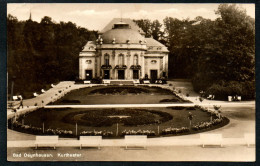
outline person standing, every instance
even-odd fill
[[[191,112],[189,112],[188,118],[190,121],[190,128],[191,128],[193,116]]]

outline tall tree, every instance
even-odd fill
[[[201,38],[206,41],[206,44],[198,62],[200,65],[194,77],[194,86],[195,90],[204,89],[208,89],[209,93],[218,93],[218,95],[223,95],[223,98],[228,95],[242,94],[246,98],[252,98],[254,95],[254,82],[255,70],[254,66],[255,62],[255,50],[254,52],[255,42],[254,38],[255,34],[255,24],[253,19],[246,15],[246,12],[235,5],[224,4],[219,6],[218,10],[216,12],[220,17],[215,20],[213,26],[209,26],[210,33]],[[251,94],[242,90],[246,88]],[[227,86],[227,90],[222,89]]]
[[[145,33],[145,37],[151,37],[152,35],[152,24],[151,20],[147,19],[142,19],[138,20],[133,20],[144,32]]]
[[[161,37],[163,36],[163,32],[161,31],[162,25],[158,20],[154,20],[151,25],[151,32],[152,38],[158,41],[160,40],[158,39],[163,39]]]

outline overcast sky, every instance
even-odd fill
[[[100,3],[101,4],[93,3],[68,4],[54,3],[31,3],[9,3],[7,7],[7,13],[12,15],[18,18],[18,20],[28,20],[31,11],[33,20],[39,22],[44,16],[48,16],[52,18],[56,22],[64,21],[66,22],[70,21],[77,24],[79,26],[84,27],[90,30],[102,30],[104,26],[114,18],[120,18],[145,19],[149,19],[153,20],[158,19],[162,24],[162,20],[167,16],[180,19],[184,19],[188,18],[192,19],[198,16],[215,20],[214,19],[218,16],[214,13],[217,9],[219,4],[176,4],[170,3],[158,4],[145,4],[147,3],[132,4],[126,3],[122,4]],[[242,8],[246,9],[248,15],[255,18],[255,4],[237,4]]]

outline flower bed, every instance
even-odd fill
[[[156,124],[168,121],[172,119],[173,117],[169,113],[158,111],[142,109],[125,109],[121,110],[117,109],[105,109],[103,110],[96,110],[84,111],[68,113],[67,115],[62,118],[63,122],[67,123],[71,123],[75,124],[76,122],[81,125],[98,127],[105,126],[112,126],[113,124],[120,123],[124,124],[126,126],[134,126],[152,124]],[[110,115],[115,115],[119,116],[121,115],[128,116],[127,118],[123,118],[115,117],[111,118]],[[78,115],[82,115],[81,117],[75,118]]]
[[[58,135],[62,137],[71,137],[73,136],[73,132],[69,130],[53,129],[47,128],[44,132],[43,134],[43,129],[40,127],[35,127],[27,125],[23,125],[23,124],[17,121],[11,122],[11,119],[9,122],[8,120],[9,128],[13,128],[14,130],[26,133],[30,133],[30,134],[32,133],[36,135]]]
[[[170,127],[162,130],[162,135],[174,134],[172,135],[176,134],[185,133],[190,131],[191,130],[186,127],[178,128],[174,128]]]
[[[122,136],[129,135],[140,135],[155,136],[156,135],[154,131],[150,130],[140,130],[140,129],[136,131],[134,130],[127,130],[129,131],[125,130],[121,133]]]
[[[109,131],[83,131],[79,134],[82,136],[101,136],[108,137],[113,136],[113,132]]]
[[[73,132],[69,130],[54,129],[47,129],[46,132],[48,135],[58,135],[69,136],[73,135]]]
[[[192,129],[196,131],[205,129],[213,127],[215,125],[219,124],[223,122],[223,118],[218,118],[220,119],[215,119],[209,122],[202,122],[196,125],[192,126]]]

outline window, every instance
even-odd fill
[[[133,65],[138,65],[138,55],[134,55],[134,61]]]
[[[107,54],[106,53],[104,57],[105,61],[105,65],[108,66],[109,66],[109,55]]]
[[[85,63],[87,64],[91,64],[93,62],[90,60],[86,60]]]
[[[158,62],[155,60],[151,60],[152,65],[153,64],[156,64]]]
[[[124,65],[124,55],[122,54],[119,55],[119,60],[118,64],[121,66]]]

